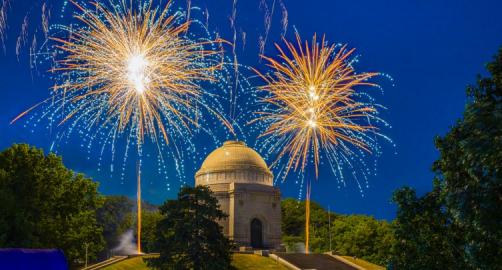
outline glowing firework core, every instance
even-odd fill
[[[128,80],[132,85],[137,93],[137,94],[141,95],[145,91],[150,80],[148,76],[148,66],[149,62],[145,59],[143,55],[133,55],[128,59],[127,64],[127,76]]]
[[[309,101],[311,106],[308,110],[309,115],[307,115],[308,121],[307,119],[307,124],[311,129],[315,129],[317,125],[316,118],[316,109],[315,111],[316,105],[316,101],[320,100],[319,99],[319,95],[316,92],[316,87],[312,85],[309,88]]]

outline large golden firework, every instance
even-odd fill
[[[264,137],[270,136],[274,137],[271,152],[278,152],[274,166],[283,158],[287,158],[286,167],[286,175],[292,168],[304,170],[309,161],[311,155],[317,176],[321,151],[343,151],[347,153],[351,152],[350,145],[369,151],[371,147],[361,134],[376,128],[367,121],[375,111],[374,106],[355,100],[357,86],[376,86],[369,79],[378,75],[378,73],[356,73],[349,59],[354,50],[347,50],[345,46],[337,49],[336,45],[326,46],[324,37],[319,45],[314,35],[311,46],[308,42],[303,43],[297,33],[297,48],[294,43],[285,41],[287,51],[275,44],[280,53],[278,60],[262,55],[273,72],[263,74],[255,70],[267,83],[259,88],[267,93],[267,97],[263,99],[266,109],[258,112],[258,117],[252,121],[267,123],[267,129],[259,136]]]
[[[145,133],[156,139],[161,133],[167,143],[169,139],[166,124],[177,130],[185,130],[192,124],[196,124],[195,112],[200,105],[202,93],[200,81],[215,81],[214,71],[220,68],[221,62],[210,57],[221,53],[217,50],[206,49],[208,41],[195,42],[185,36],[191,21],[178,22],[176,15],[168,15],[171,1],[161,10],[152,8],[150,2],[136,11],[122,1],[122,8],[110,8],[97,2],[93,4],[93,8],[85,8],[72,0],[81,13],[77,18],[84,26],[71,31],[68,38],[53,38],[61,45],[57,47],[66,53],[66,57],[58,62],[53,71],[67,75],[69,79],[63,83],[55,86],[55,91],[63,91],[76,105],[65,118],[64,122],[84,110],[94,109],[92,113],[97,119],[106,116],[106,123],[115,125],[119,133],[129,127],[133,128],[139,143],[143,141]],[[218,116],[225,124],[229,126],[222,116]]]

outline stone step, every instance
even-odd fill
[[[128,258],[127,256],[115,256],[107,260],[97,263],[86,268],[82,268],[81,270],[95,270],[103,268],[112,264],[114,264],[120,261],[124,260]]]
[[[312,269],[321,270],[359,270],[359,269],[333,257],[329,255],[325,254],[315,254],[293,253],[275,253],[278,257],[286,261],[299,269],[306,270],[314,270]]]

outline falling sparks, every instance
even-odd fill
[[[244,50],[246,47],[247,37],[247,33],[245,31],[241,31],[242,48]]]
[[[45,38],[48,38],[49,26],[50,13],[47,7],[47,4],[43,2],[42,9],[42,30],[45,36]]]
[[[259,46],[260,54],[264,54],[265,48],[269,35],[272,24],[273,15],[275,10],[276,0],[273,0],[271,8],[269,8],[269,7],[266,0],[261,0],[259,5],[264,11],[264,25],[265,31],[264,36],[260,36],[259,39]]]
[[[23,23],[21,27],[21,31],[17,39],[16,48],[16,55],[19,61],[19,57],[21,52],[22,47],[26,44],[27,40],[28,30],[29,23],[28,16],[27,14],[24,18]]]
[[[32,41],[31,45],[29,49],[30,63],[30,67],[31,69],[35,69],[36,67],[36,62],[34,60],[33,56],[35,55],[37,48],[37,38],[35,34],[32,39]]]
[[[0,40],[2,44],[3,45],[5,41],[5,36],[7,28],[7,12],[9,5],[9,1],[7,0],[2,0],[0,8]]]
[[[229,19],[230,21],[230,26],[232,30],[233,34],[232,41],[232,50],[233,60],[234,70],[237,75],[239,71],[239,65],[236,48],[237,46],[237,31],[236,27],[237,11],[237,5],[238,1],[237,0],[233,0],[232,7],[232,13]],[[235,106],[232,106],[235,104],[236,100],[237,92],[236,94],[237,82],[236,80],[235,85],[235,90],[231,92],[231,95],[230,100],[231,98],[230,118],[233,119],[235,115]]]
[[[286,35],[288,27],[289,21],[289,16],[288,11],[283,1],[281,0],[280,1],[282,17],[281,21],[282,31],[281,35],[284,37]]]

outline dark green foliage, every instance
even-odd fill
[[[281,206],[282,222],[281,226],[283,235],[292,236],[303,236],[305,231],[305,205],[303,202],[299,202],[293,199],[289,198],[281,201]],[[311,207],[313,210],[319,207],[318,203],[312,202]]]
[[[349,215],[347,216],[338,216],[332,224],[332,234],[333,250],[338,253],[355,256],[380,265],[386,265],[390,256],[390,251],[392,247],[394,239],[393,232],[390,224],[386,221],[380,221],[370,216],[360,215]],[[323,240],[323,246],[328,247],[325,240]]]
[[[385,265],[388,260],[393,242],[393,233],[390,224],[385,221],[378,221],[372,217],[361,215],[342,215],[331,213],[331,249],[337,253],[344,255],[355,256],[377,264]],[[295,245],[304,243],[305,233],[305,203],[297,201],[293,199],[286,199],[281,202],[282,218],[282,225],[283,241],[289,249],[296,250]],[[328,212],[315,202],[311,202],[311,214],[310,233],[311,251],[316,252],[326,252],[330,250],[329,235],[330,231],[329,224]]]
[[[458,121],[444,137],[436,139],[436,146],[440,153],[440,158],[433,164],[433,169],[437,176],[433,190],[421,198],[417,198],[412,190],[406,189],[396,192],[394,199],[399,207],[396,229],[397,242],[392,262],[395,269],[502,269],[502,57],[502,48],[494,62],[487,66],[492,77],[478,79],[477,85],[468,88],[469,101],[462,119]]]
[[[159,251],[156,249],[157,235],[157,224],[163,219],[163,215],[158,211],[143,211],[142,214],[142,237],[141,239],[143,252],[150,253]]]
[[[440,159],[434,163],[433,168],[441,181],[445,199],[445,204],[455,222],[463,231],[465,238],[466,259],[473,267],[481,269],[502,269],[502,48],[493,63],[489,64],[487,68],[491,75],[491,78],[479,78],[477,85],[467,89],[470,101],[465,110],[463,119],[454,126],[447,135],[436,140],[436,145],[440,152]]]
[[[98,209],[96,214],[98,223],[103,229],[103,234],[106,244],[106,248],[105,253],[102,257],[106,258],[107,252],[118,245],[119,241],[119,237],[130,227],[125,227],[124,225],[128,220],[128,216],[131,212],[133,208],[133,201],[125,196],[106,196],[104,203],[102,207]]]
[[[157,250],[160,251],[160,258],[149,260],[149,265],[157,269],[230,269],[231,257],[231,244],[227,238],[223,235],[222,230],[216,221],[227,217],[219,208],[217,199],[213,197],[211,191],[206,187],[199,186],[194,188],[188,187],[183,187],[179,193],[177,200],[168,200],[160,207],[160,211],[163,216],[157,225]]]
[[[43,151],[24,144],[14,145],[0,153],[0,247],[47,248],[58,248],[63,250],[70,263],[74,265],[85,260],[85,251],[84,244],[88,243],[89,259],[95,258],[96,254],[102,250],[104,243],[101,230],[96,221],[96,209],[102,205],[103,200],[97,191],[97,184],[80,174],[76,174],[72,171],[64,167],[61,158],[53,154],[44,155]]]
[[[429,269],[433,270],[448,269],[469,269],[462,259],[462,241],[460,232],[451,221],[450,217],[444,208],[440,187],[436,184],[435,189],[421,198],[417,198],[415,191],[409,188],[404,188],[395,192],[393,199],[398,207],[397,219],[394,223],[396,240],[393,250],[393,254],[391,262],[391,269],[405,269],[414,270]]]

